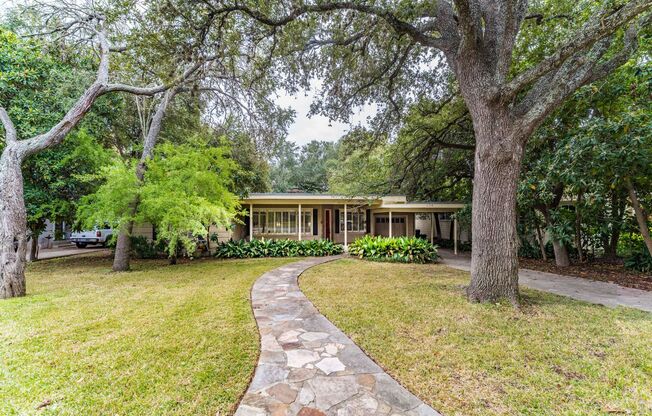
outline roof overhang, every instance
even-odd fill
[[[464,208],[465,204],[454,202],[429,202],[425,203],[416,203],[394,204],[383,204],[373,210],[374,213],[403,212],[421,212],[425,213],[432,212],[454,212]]]

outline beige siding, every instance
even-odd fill
[[[135,236],[141,236],[147,238],[148,240],[152,240],[153,238],[153,226],[149,223],[145,223],[141,224],[135,224],[133,228],[132,235]]]

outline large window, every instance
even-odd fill
[[[275,234],[296,235],[298,228],[298,209],[294,209],[296,210],[279,208],[280,209],[254,209],[252,214],[253,228],[254,234]],[[302,210],[301,214],[302,216],[302,234],[310,234],[312,231],[312,209],[308,210]]]
[[[347,231],[351,232],[366,232],[366,215],[365,211],[347,211],[346,216]],[[344,215],[341,215],[340,218],[340,223],[339,225],[341,233],[344,231]]]

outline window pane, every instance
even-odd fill
[[[297,232],[297,213],[295,212],[289,212],[289,227],[288,232],[292,233],[293,234]]]

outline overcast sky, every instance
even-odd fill
[[[305,144],[312,140],[336,141],[353,127],[360,124],[365,125],[367,118],[375,115],[375,108],[372,106],[365,107],[353,113],[350,124],[346,124],[337,122],[329,122],[328,117],[316,116],[308,117],[311,103],[315,97],[315,89],[309,91],[307,97],[304,91],[300,91],[297,95],[279,94],[278,104],[283,107],[290,107],[294,109],[296,113],[294,123],[290,126],[287,139],[301,145]]]

